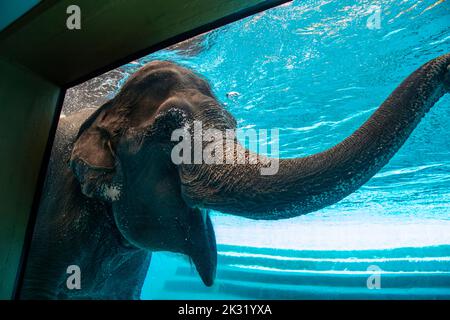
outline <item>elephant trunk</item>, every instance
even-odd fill
[[[279,160],[279,171],[274,175],[261,175],[261,169],[264,165],[264,157],[260,157],[256,164],[235,165],[223,164],[187,164],[179,166],[183,196],[189,206],[209,208],[254,219],[279,219],[292,217],[315,211],[337,202],[353,192],[365,183],[383,167],[400,148],[425,114],[444,94],[450,91],[450,54],[446,54],[427,63],[418,69],[405,79],[368,120],[350,136],[335,146],[323,152],[306,157]],[[251,153],[236,142],[233,157],[244,154],[248,155]]]

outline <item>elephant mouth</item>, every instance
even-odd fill
[[[165,252],[171,252],[186,255],[194,265],[203,282],[207,286],[212,286],[215,278],[217,265],[217,250],[215,233],[211,219],[207,211],[196,208],[188,208],[186,207],[175,215],[175,210],[172,213],[166,212],[166,216],[162,215],[161,210],[157,209],[153,210],[147,206],[141,207],[136,205],[136,200],[129,204],[126,200],[126,192],[121,199],[112,203],[112,210],[114,215],[116,227],[125,239],[135,247],[154,252],[160,251]],[[156,202],[152,204],[157,206]]]
[[[176,248],[169,248],[169,251],[181,251],[181,253],[187,255],[192,263],[193,263],[204,284],[209,287],[213,285],[216,276],[217,260],[217,249],[215,233],[211,219],[208,213],[205,211],[197,209],[191,210],[190,221],[187,223],[182,225],[178,222],[177,230],[178,236],[182,236],[182,240],[177,242]],[[162,252],[168,249],[163,247],[167,244],[163,244]],[[179,243],[184,243],[181,249],[179,247]]]
[[[208,214],[206,214],[205,219],[201,223],[192,225],[190,229],[188,241],[187,255],[191,258],[203,282],[207,286],[212,286],[216,275],[217,261],[217,250],[215,234],[211,220]]]
[[[182,241],[178,241],[178,245],[184,242],[183,248],[181,250],[178,248],[169,248],[169,251],[181,251],[181,253],[187,255],[195,266],[195,267],[203,282],[208,287],[213,285],[216,276],[217,260],[217,249],[215,233],[211,219],[208,213],[204,212],[204,215],[199,209],[194,209],[191,221],[187,225],[181,226],[178,229],[179,235],[183,237]],[[162,248],[163,252],[167,249]]]

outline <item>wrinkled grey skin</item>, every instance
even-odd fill
[[[108,285],[97,279],[116,266],[116,260],[125,261],[135,255],[140,257],[128,264],[135,269],[116,281],[123,287],[124,278],[140,287],[142,280],[135,274],[147,266],[148,259],[144,252],[157,251],[171,251],[188,255],[194,263],[204,283],[209,286],[214,282],[217,259],[214,231],[206,209],[212,209],[253,219],[282,219],[305,214],[335,203],[356,190],[380,170],[399,149],[425,114],[450,88],[450,54],[446,54],[425,64],[405,79],[368,120],[350,136],[329,150],[305,158],[280,159],[278,173],[271,176],[262,176],[259,169],[266,164],[264,156],[256,164],[236,165],[174,164],[169,156],[175,143],[169,140],[174,129],[192,126],[193,120],[202,121],[204,128],[231,129],[236,127],[235,119],[218,103],[206,81],[184,68],[168,62],[154,61],[137,71],[126,83],[116,97],[101,107],[82,124],[70,154],[66,153],[57,160],[64,164],[69,160],[71,171],[47,187],[49,199],[45,201],[41,211],[49,215],[36,229],[43,234],[34,241],[35,256],[30,260],[24,296],[31,297],[39,295],[39,287],[48,288],[48,297],[57,297],[53,280],[56,271],[63,278],[62,266],[74,263],[67,256],[68,249],[75,249],[69,257],[84,260],[92,278],[84,282],[92,286],[91,293],[102,292],[105,297],[111,297]],[[235,140],[235,151],[229,156],[237,158],[239,154],[249,156],[249,152]],[[141,267],[133,263],[137,260],[143,261]],[[66,119],[68,127],[72,119]]]

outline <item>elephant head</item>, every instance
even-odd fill
[[[326,151],[302,158],[279,159],[279,171],[273,175],[261,175],[261,170],[271,159],[258,155],[256,162],[241,164],[237,161],[216,163],[175,163],[170,155],[176,143],[170,138],[175,129],[192,130],[193,121],[201,121],[204,127],[223,131],[236,128],[236,121],[218,102],[206,81],[189,70],[169,62],[154,61],[146,65],[130,77],[116,96],[96,111],[81,127],[72,152],[70,164],[84,194],[111,203],[117,227],[125,238],[133,245],[150,250],[161,250],[177,252],[190,256],[205,283],[210,286],[213,282],[217,260],[214,232],[207,210],[212,209],[253,219],[281,219],[305,214],[335,203],[359,188],[384,166],[402,145],[424,115],[450,89],[450,54],[446,54],[425,64],[405,79],[368,120],[348,138]],[[231,148],[225,148],[222,157],[232,159],[254,156],[235,139]]]

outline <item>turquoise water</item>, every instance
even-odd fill
[[[219,264],[216,284],[211,288],[204,287],[194,269],[185,258],[165,253],[155,253],[142,294],[142,299],[188,299],[267,298],[274,299],[331,298],[450,298],[450,141],[448,130],[450,123],[450,94],[436,104],[390,163],[361,189],[335,205],[305,216],[282,221],[254,221],[213,212],[213,220],[219,246]],[[121,70],[127,75],[146,62],[156,59],[170,60],[192,68],[209,80],[218,98],[236,118],[240,128],[280,128],[280,153],[282,157],[297,157],[322,151],[338,143],[362,124],[405,77],[425,62],[450,50],[450,3],[443,1],[406,1],[296,1],[226,26],[203,37],[195,44],[203,49],[195,54],[180,50],[164,50],[124,66]],[[372,272],[366,270],[372,265],[379,267],[381,274],[381,290],[368,290],[366,282]],[[380,11],[379,25],[366,22]],[[239,94],[228,98],[230,91]]]

